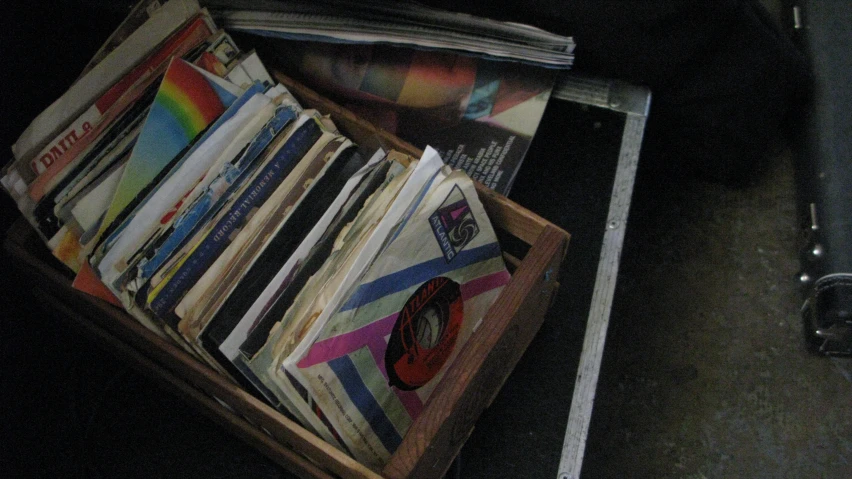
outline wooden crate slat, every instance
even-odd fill
[[[418,158],[422,155],[422,150],[388,132],[373,125],[358,117],[350,111],[325,98],[309,88],[295,81],[280,71],[273,71],[273,77],[287,87],[299,100],[304,106],[313,108],[330,115],[337,125],[358,143],[375,147],[380,146],[386,150],[394,149]],[[533,244],[546,226],[557,228],[565,237],[569,234],[535,213],[513,202],[501,194],[497,193],[478,182],[474,182],[478,193],[493,224],[500,227],[529,245]]]
[[[567,238],[556,228],[546,227],[513,277],[491,308],[482,325],[469,340],[430,397],[425,409],[410,428],[399,448],[383,471],[383,475],[391,479],[414,478],[422,479],[442,477],[472,430],[475,421],[483,410],[491,401],[523,353],[542,323],[546,311],[556,290],[556,275],[567,245]]]

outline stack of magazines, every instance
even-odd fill
[[[342,42],[371,43],[385,43],[435,49],[454,50],[466,53],[472,52],[496,59],[507,59],[563,69],[572,66],[575,45],[572,38],[553,34],[528,25],[502,22],[435,9],[413,1],[363,0],[206,0],[205,4],[214,14],[224,27],[230,30],[242,30],[275,37],[303,39],[311,37]]]
[[[303,108],[284,86],[274,83],[256,52],[243,52],[194,0],[145,1],[116,41],[110,40],[71,89],[36,119],[12,148],[16,158],[6,168],[1,182],[55,256],[75,274],[74,287],[113,302],[153,331],[176,344],[369,467],[380,469],[397,447],[443,375],[509,279],[494,232],[469,176],[444,164],[436,150],[428,147],[420,159],[396,152],[368,151],[355,145],[321,112]]]

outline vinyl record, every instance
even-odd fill
[[[391,334],[385,356],[385,363],[390,385],[405,391],[414,390],[426,384],[437,375],[453,351],[464,316],[464,308],[459,284],[448,278],[439,276],[426,281],[409,297],[399,314]]]

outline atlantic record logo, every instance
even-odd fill
[[[478,234],[480,230],[465,196],[457,184],[455,185],[442,204],[429,218],[430,225],[446,260],[448,263]]]
[[[423,386],[436,376],[451,355],[457,340],[464,314],[463,302],[459,284],[447,277],[435,277],[422,284],[408,299],[399,314],[391,333],[385,356],[385,364],[390,385],[402,390],[411,391]]]

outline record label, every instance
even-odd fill
[[[442,204],[429,218],[430,225],[446,260],[448,264],[479,232],[479,226],[464,195],[459,186],[455,185]]]
[[[422,284],[408,299],[400,312],[391,334],[385,356],[385,364],[390,385],[406,391],[414,390],[426,384],[437,375],[450,356],[456,343],[464,314],[464,308],[459,284],[446,277],[435,277]]]

